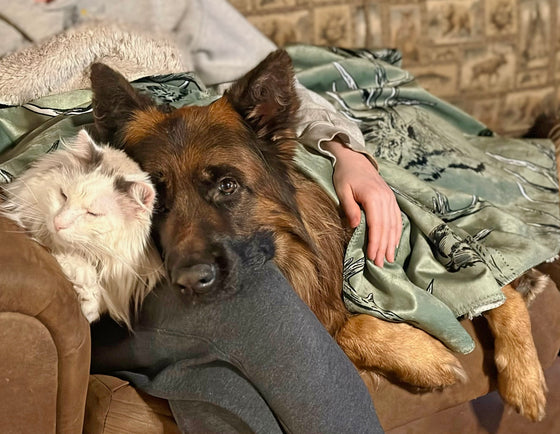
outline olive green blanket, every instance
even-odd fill
[[[409,73],[398,67],[399,55],[394,51],[353,51],[298,45],[289,48],[299,81],[329,100],[345,115],[357,122],[364,134],[369,151],[377,158],[382,175],[393,189],[403,213],[403,231],[395,263],[380,268],[364,258],[366,238],[364,218],[352,237],[345,257],[343,297],[349,310],[375,315],[388,320],[412,323],[434,335],[455,351],[470,352],[474,343],[456,319],[465,316],[475,316],[504,302],[500,288],[530,268],[555,256],[560,248],[560,221],[555,158],[552,143],[546,140],[516,140],[496,136],[483,125],[459,110],[434,97],[419,87]],[[39,99],[22,106],[3,106],[0,110],[0,182],[9,182],[39,156],[58,147],[61,141],[92,121],[90,90],[78,90]],[[186,104],[206,104],[219,96],[214,89],[207,89],[190,73],[148,77],[137,81],[133,85],[152,95],[156,100],[178,106]],[[331,181],[332,169],[330,161],[323,156],[300,149],[297,160],[303,170],[316,179],[336,199]]]
[[[308,88],[319,93],[360,126],[369,151],[377,158],[381,173],[395,193],[403,215],[404,226],[395,263],[380,268],[364,258],[366,237],[364,221],[355,232],[346,252],[343,297],[350,311],[369,313],[389,320],[410,322],[435,335],[456,351],[469,352],[474,344],[454,318],[475,316],[502,303],[505,299],[500,288],[530,268],[555,256],[560,248],[560,226],[557,172],[553,144],[546,140],[518,140],[496,136],[482,124],[458,109],[436,98],[418,86],[410,74],[399,67],[400,54],[392,49],[379,51],[330,49],[299,45],[289,48],[300,82]],[[331,166],[307,152],[300,152],[300,159],[303,167],[334,195],[330,181]]]

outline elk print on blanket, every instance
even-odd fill
[[[153,178],[159,199],[153,222],[153,234],[164,255],[167,272],[175,288],[194,299],[227,285],[228,268],[221,242],[224,238],[249,236],[259,230],[272,231],[275,241],[275,260],[298,294],[309,306],[357,367],[367,373],[380,373],[390,378],[420,387],[439,388],[464,380],[464,372],[458,360],[437,340],[420,329],[403,322],[388,322],[371,315],[349,313],[341,296],[344,251],[351,235],[337,205],[321,187],[295,164],[294,120],[299,104],[294,88],[294,78],[290,58],[284,50],[278,50],[234,84],[223,97],[206,106],[187,106],[176,109],[157,105],[146,96],[135,91],[122,75],[101,64],[92,65],[92,78],[94,117],[99,138],[123,149]],[[509,284],[502,287],[506,303],[486,313],[496,339],[495,356],[499,369],[499,389],[505,401],[533,420],[542,419],[546,400],[544,378],[531,335],[528,312],[521,295]]]

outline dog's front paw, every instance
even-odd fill
[[[349,319],[336,336],[338,342],[349,357],[359,369],[378,372],[392,380],[409,387],[425,389],[437,389],[452,385],[458,382],[464,382],[467,376],[458,359],[438,340],[421,330],[405,323],[394,323],[381,320],[369,315],[358,315]]]
[[[403,353],[408,355],[406,362],[395,365],[394,375],[397,379],[410,385],[429,390],[447,387],[459,382],[465,382],[467,378],[466,372],[457,358],[438,340],[424,332],[418,334],[417,329],[411,328],[414,340],[412,346],[405,343],[401,350]]]
[[[520,414],[533,421],[540,421],[545,416],[546,394],[546,385],[543,371],[538,356],[532,334],[529,313],[521,294],[510,285],[505,285],[502,290],[506,296],[506,302],[502,305],[485,313],[489,325],[495,338],[494,347],[494,358],[498,373],[498,389],[505,403],[517,410]]]
[[[518,349],[514,353],[501,348],[497,342],[495,361],[498,371],[498,389],[503,400],[512,407],[519,413],[532,421],[541,421],[545,415],[546,397],[547,389],[544,374],[541,365],[537,356],[536,351],[522,351]]]

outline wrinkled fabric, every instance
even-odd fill
[[[399,67],[400,56],[393,50],[355,51],[298,45],[289,48],[300,82],[335,105],[339,111],[358,124],[364,135],[367,149],[377,160],[381,174],[394,191],[403,214],[403,231],[395,261],[380,268],[364,257],[367,238],[364,218],[351,239],[345,257],[343,297],[350,311],[368,313],[391,321],[407,321],[420,327],[439,338],[452,349],[466,353],[473,349],[472,340],[454,318],[476,316],[505,302],[500,288],[528,269],[557,255],[560,248],[560,227],[557,174],[553,144],[547,140],[521,140],[499,137],[467,114],[429,94],[416,84],[412,75]],[[333,168],[320,157],[299,151],[298,160],[306,172],[314,178],[336,199],[331,180]]]
[[[147,296],[131,334],[106,317],[92,326],[92,373],[107,373],[126,379],[148,394],[169,400],[172,411],[183,432],[194,433],[345,433],[382,433],[381,428],[367,389],[351,362],[311,311],[300,299],[272,260],[274,252],[272,235],[262,233],[245,240],[226,240],[230,260],[234,265],[229,278],[234,284],[236,292],[225,299],[195,303],[164,281]]]

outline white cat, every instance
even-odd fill
[[[39,159],[23,174],[4,188],[6,200],[0,204],[0,212],[16,222],[35,240],[49,249],[76,290],[83,312],[90,323],[106,311],[116,320],[130,327],[130,306],[136,311],[144,297],[155,285],[161,276],[162,267],[159,255],[150,240],[151,217],[155,199],[155,190],[146,173],[122,151],[96,144],[83,129],[73,141]]]

